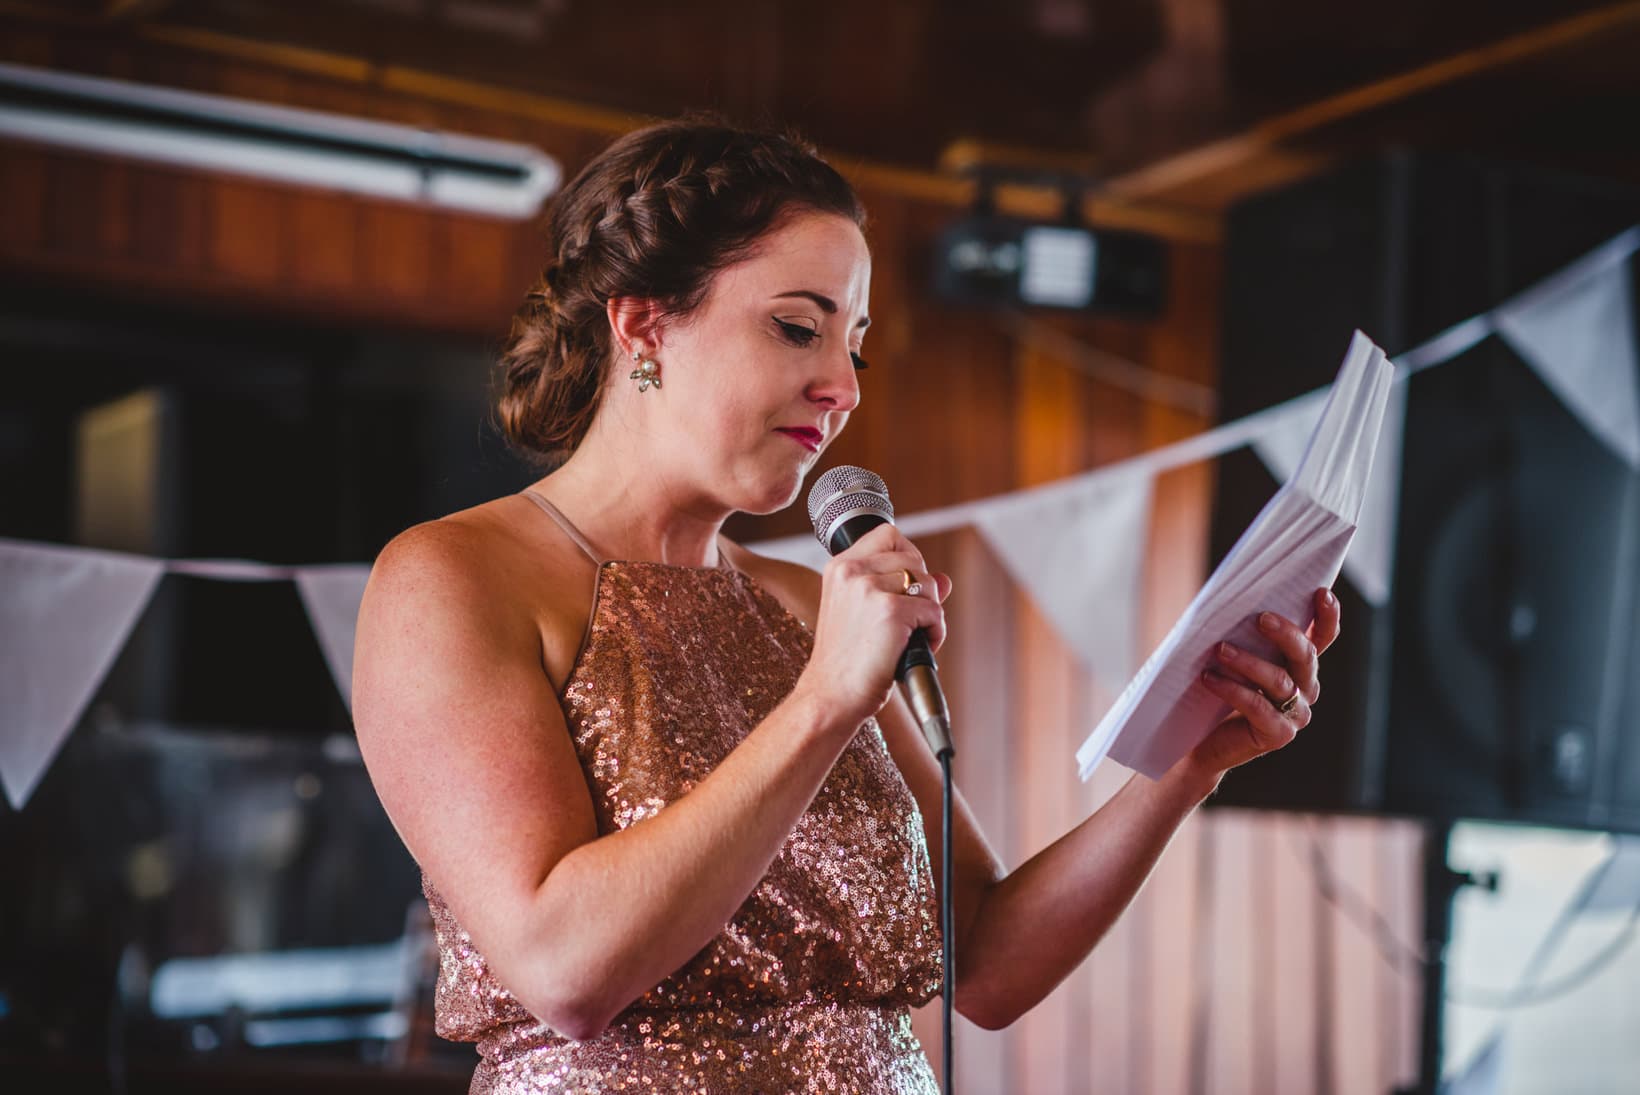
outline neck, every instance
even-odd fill
[[[730,512],[719,503],[670,479],[653,454],[635,450],[630,443],[597,428],[597,421],[567,462],[537,484],[599,550],[612,559],[655,562],[692,567],[713,567],[719,564],[718,535]]]

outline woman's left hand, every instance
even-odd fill
[[[1278,647],[1286,666],[1273,663],[1224,642],[1215,649],[1216,669],[1209,669],[1202,677],[1203,684],[1235,710],[1191,752],[1188,761],[1198,768],[1218,774],[1288,744],[1311,720],[1311,707],[1320,695],[1318,659],[1340,633],[1340,609],[1336,596],[1324,588],[1315,594],[1315,619],[1307,631],[1288,620],[1270,613],[1260,615],[1259,630]],[[1296,692],[1297,702],[1287,715],[1278,708]]]

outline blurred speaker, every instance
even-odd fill
[[[1465,817],[1640,831],[1640,478],[1595,440],[1507,347],[1495,338],[1409,382],[1392,605],[1374,609],[1341,578],[1345,633],[1324,661],[1323,694],[1311,725],[1291,747],[1230,774],[1215,803],[1265,808],[1386,813],[1445,819]],[[1222,414],[1229,420],[1331,381],[1353,328],[1359,326],[1394,355],[1532,284],[1640,219],[1640,194],[1611,185],[1475,160],[1399,153],[1246,202],[1228,216]],[[1221,558],[1277,485],[1253,454],[1241,451],[1223,462],[1215,507],[1212,550]]]

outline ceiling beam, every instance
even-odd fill
[[[1260,123],[1248,130],[1174,155],[1108,180],[1101,190],[1113,198],[1136,202],[1182,198],[1182,191],[1200,185],[1216,195],[1214,203],[1220,206],[1239,190],[1231,177],[1245,173],[1255,185],[1244,193],[1263,188],[1260,178],[1271,174],[1271,164],[1260,161],[1307,157],[1283,145],[1418,96],[1586,42],[1596,36],[1640,24],[1640,0],[1628,0],[1539,27],[1322,99]]]
[[[647,123],[650,119],[630,113],[402,66],[385,65],[335,52],[268,42],[194,28],[148,25],[135,28],[138,38],[168,46],[420,97],[427,100],[556,124],[615,137]],[[1081,203],[1081,213],[1088,226],[1148,232],[1179,243],[1213,244],[1221,237],[1219,216],[1198,210],[1171,208],[1166,202],[1087,193]],[[834,164],[860,186],[894,195],[962,208],[972,206],[979,194],[974,180],[827,153]],[[1064,191],[1043,185],[1003,184],[994,188],[996,210],[1023,218],[1057,220],[1064,214]],[[86,29],[85,22],[22,0],[0,0],[0,13],[25,15],[64,29]]]
[[[108,22],[134,22],[149,18],[159,14],[172,5],[173,0],[105,0],[101,17]]]

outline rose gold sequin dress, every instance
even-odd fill
[[[848,746],[769,870],[720,935],[681,968],[635,1002],[599,1036],[579,1042],[563,1037],[529,1014],[497,979],[432,885],[423,878],[440,950],[435,1029],[445,1039],[477,1041],[481,1059],[470,1091],[490,1095],[548,1092],[861,1092],[930,1095],[937,1090],[928,1061],[911,1028],[908,1007],[926,1002],[938,991],[941,971],[938,912],[921,815],[874,722],[869,720]],[[690,568],[638,562],[601,562],[586,640],[561,697],[603,834],[643,822],[696,785],[789,693],[810,656],[812,636],[775,598],[738,570]],[[550,503],[526,491],[595,561],[598,555]]]

